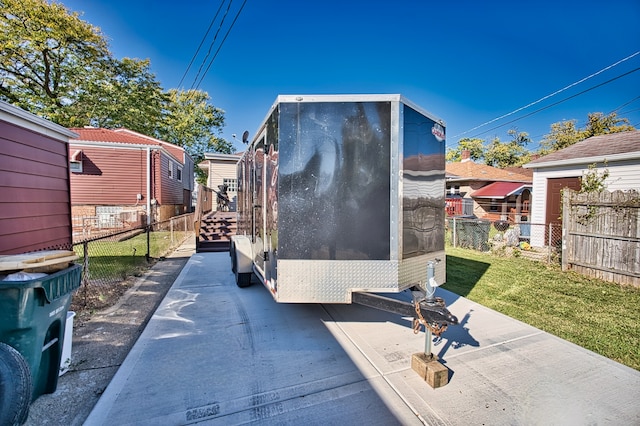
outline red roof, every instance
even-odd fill
[[[159,140],[141,135],[137,135],[133,132],[121,130],[115,130],[117,131],[101,128],[94,128],[87,127],[83,128],[72,128],[70,129],[79,135],[78,141],[87,141],[104,142],[121,143],[157,146],[162,144]]]
[[[531,189],[533,185],[520,182],[494,182],[475,191],[471,195],[472,198],[494,198],[499,199],[508,197],[508,196],[520,193],[524,189]]]
[[[162,147],[178,160],[185,164],[185,149],[179,146],[123,128],[112,130],[103,128],[85,127],[83,128],[71,128],[72,131],[78,134],[78,139],[73,143],[92,142],[103,142],[117,144],[147,145],[151,146]]]
[[[472,161],[467,161],[448,163],[446,165],[446,174],[448,179],[465,180],[494,181],[505,181],[510,182],[519,181],[529,183],[532,181],[532,175],[528,176],[512,170],[501,169],[483,164],[478,164]]]

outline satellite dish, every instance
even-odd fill
[[[245,144],[249,143],[248,142],[249,132],[245,130],[242,136],[242,142]]]

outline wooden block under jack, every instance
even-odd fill
[[[438,357],[432,354],[428,355],[424,353],[413,353],[411,361],[411,368],[415,371],[433,388],[438,388],[444,386],[448,383],[449,372],[447,367],[446,367],[438,361]]]

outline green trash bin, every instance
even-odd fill
[[[16,349],[25,359],[29,366],[32,380],[32,401],[42,394],[55,392],[57,387],[65,329],[67,312],[70,306],[73,291],[80,286],[82,266],[75,264],[67,268],[41,278],[23,281],[0,281],[0,341]]]

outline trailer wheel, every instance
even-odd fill
[[[30,370],[25,358],[14,348],[4,343],[0,342],[0,425],[22,425],[27,419],[31,401],[32,385]]]

